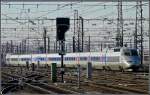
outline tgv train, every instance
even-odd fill
[[[140,58],[136,49],[124,48],[116,48],[114,49],[107,49],[100,52],[93,52],[75,53],[67,53],[64,57],[64,65],[67,67],[76,67],[78,63],[79,64],[83,67],[86,67],[87,63],[90,62],[92,63],[92,67],[95,69],[101,69],[118,70],[137,70],[140,66],[141,58]],[[61,64],[61,58],[59,54],[27,54],[23,55],[8,55],[6,56],[7,64],[12,65],[26,65],[27,62],[29,62],[29,64],[33,63],[37,64],[37,63],[41,65],[49,64],[50,65],[52,63],[57,63],[57,66],[60,66]]]

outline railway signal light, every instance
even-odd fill
[[[56,37],[57,41],[64,40],[65,40],[65,32],[69,29],[70,23],[70,19],[68,18],[56,18],[56,26],[57,30]]]

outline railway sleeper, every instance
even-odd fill
[[[128,91],[124,91],[123,89],[123,91],[118,89],[107,87],[103,85],[91,84],[92,83],[88,84],[89,86],[99,88],[101,90],[108,91],[106,92],[117,93],[121,94],[130,93]],[[102,91],[102,92],[103,92],[104,91]]]
[[[7,94],[7,93],[12,91],[17,90],[18,86],[19,85],[12,85],[8,86],[1,91],[1,94],[4,95],[2,94]]]
[[[149,92],[145,90],[136,89],[124,87],[117,86],[109,85],[104,85],[104,86],[118,89],[128,91],[135,93],[143,94],[147,94]]]
[[[54,94],[54,92],[47,90],[38,86],[33,85],[28,83],[25,83],[25,87],[26,86],[32,89],[33,89],[41,94]]]

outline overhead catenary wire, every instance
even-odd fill
[[[64,7],[70,5],[68,4],[64,5],[66,6],[61,6]],[[103,16],[105,16],[105,17],[109,15],[110,14],[107,14]],[[20,22],[16,21],[19,23],[26,24],[21,22]],[[109,13],[112,14],[113,14],[113,12]],[[55,11],[57,10],[52,10]],[[42,16],[38,17],[39,18]],[[146,2],[145,4],[147,4]],[[10,16],[9,18],[11,18]],[[143,3],[143,5],[144,5],[144,4]],[[51,12],[50,11],[50,13],[51,13]],[[48,14],[48,13],[47,12],[47,14]],[[6,17],[6,14],[5,15]],[[7,16],[8,18],[8,15]],[[97,17],[96,16],[96,18],[97,18]],[[27,22],[26,21],[26,23],[27,23]]]
[[[61,7],[65,7],[66,5],[66,7],[70,5],[71,4],[67,4]],[[58,10],[50,10],[50,13],[56,11]],[[104,5],[108,5],[106,4],[104,3]],[[73,3],[72,5],[74,5]],[[76,4],[76,3],[75,2],[75,4]],[[79,4],[80,4],[80,3],[79,2]],[[84,4],[83,3],[83,5],[84,5]],[[62,11],[62,8],[61,9]],[[39,10],[39,12],[40,12],[40,11]],[[46,11],[45,10],[45,12],[46,12]],[[48,12],[48,11],[47,10],[47,12]],[[46,15],[46,14],[45,13],[45,15]]]
[[[44,18],[46,16],[46,17],[51,16],[55,13],[57,13],[57,10],[55,12],[53,12],[40,18],[33,18],[33,19],[30,17],[30,19],[29,20],[36,21],[36,20],[45,20],[45,22],[44,22],[44,26],[48,27],[51,26],[51,27],[55,27],[54,23],[52,26],[51,25],[48,25],[51,19]],[[87,14],[90,15],[91,12],[96,13],[96,12],[101,11],[97,9],[97,10],[95,10],[93,8],[91,8],[92,7],[92,5],[90,6],[90,5],[85,5],[85,6],[89,6],[83,9],[81,12],[81,15],[83,16],[84,14]],[[20,18],[16,20],[16,19],[12,19],[14,22],[19,21],[19,22],[16,22],[20,24],[22,23],[22,24],[25,24],[28,23],[28,19],[25,19],[25,20],[27,20],[27,21],[23,21],[24,20],[24,18],[22,18],[22,22]],[[71,5],[68,5],[68,6],[61,8],[62,12],[63,10],[66,10],[66,11],[69,10],[70,11],[71,9],[70,8],[71,8]],[[91,18],[90,20],[94,19],[93,20],[100,20],[101,21],[110,16],[103,16],[102,18],[96,18],[96,19]],[[88,9],[90,9],[90,8],[95,11],[91,11],[90,13]],[[108,20],[116,20],[116,19],[113,19],[113,18],[111,19],[111,18],[108,18]],[[7,16],[10,16],[11,17],[11,13],[10,14],[7,14]],[[87,9],[87,11],[86,11],[85,12],[83,11],[84,9]],[[130,20],[133,21],[134,19],[129,19],[127,21],[128,21]],[[85,20],[84,21],[87,21],[88,19],[85,18]],[[52,32],[54,32],[54,30],[53,31],[49,30],[49,33],[50,31]],[[103,8],[103,6],[100,5],[100,7],[102,7]],[[10,20],[11,18],[8,18],[8,20]],[[19,27],[16,27],[17,29],[19,29]],[[24,4],[25,8],[27,7]],[[32,12],[30,14],[31,14],[35,12]],[[50,20],[46,22],[46,20]],[[26,30],[25,27],[23,29]],[[35,32],[36,33],[36,30],[34,31],[33,32]],[[81,8],[79,5],[78,8],[80,7]],[[39,10],[39,13],[41,10]],[[20,34],[17,34],[17,35],[20,35]],[[34,35],[34,34],[31,34],[31,35]],[[84,6],[84,4],[82,6]],[[62,7],[63,5],[61,5]],[[108,6],[107,8],[109,8]],[[50,10],[48,10],[50,12]],[[125,18],[124,20],[126,20]],[[20,21],[21,23],[19,23]],[[8,21],[9,24],[9,21]],[[42,24],[39,24],[42,25]],[[97,25],[94,25],[97,26]],[[33,27],[36,28],[36,27]],[[107,3],[106,4],[107,5]],[[45,11],[45,12],[47,12]],[[66,13],[66,14],[68,14]],[[146,19],[146,20],[148,20]],[[81,4],[80,5],[81,5]],[[76,6],[77,7],[77,6]],[[131,7],[132,7],[132,6]],[[73,10],[73,9],[72,10]],[[129,10],[130,11],[130,10]],[[38,12],[38,11],[37,11]],[[115,14],[114,15],[115,15]],[[104,18],[105,17],[105,18]],[[31,24],[32,25],[32,24]],[[15,26],[14,26],[15,27]],[[109,29],[109,28],[108,28]],[[10,30],[11,31],[11,30]],[[18,31],[19,32],[19,31]],[[32,31],[31,31],[32,32]],[[92,36],[91,37],[92,37]]]
[[[118,13],[113,11],[111,12],[110,13],[99,16],[93,18],[89,18],[92,19],[101,18],[105,18],[111,15],[114,15]],[[134,8],[136,8],[136,5],[133,6],[129,8],[123,9],[124,11],[122,12],[127,12]],[[149,3],[143,3],[143,5],[147,4]]]

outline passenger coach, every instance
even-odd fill
[[[66,67],[74,67],[78,65],[76,64],[81,64],[82,67],[85,67],[88,62],[91,62],[94,69],[101,69],[118,70],[137,70],[140,66],[141,60],[139,55],[136,49],[124,48],[118,48],[114,49],[107,49],[100,52],[92,52],[74,53],[67,53],[64,57],[64,63]],[[37,64],[39,62],[41,66],[46,64],[57,63],[57,66],[60,66],[61,58],[59,54],[35,54],[17,55],[13,55],[9,54],[6,56],[7,62],[7,64],[15,66],[20,65],[26,65],[26,62],[33,63]]]

